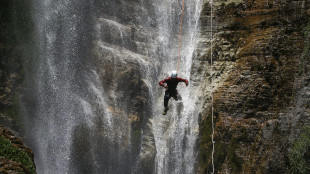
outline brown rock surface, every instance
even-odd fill
[[[0,173],[3,174],[16,174],[25,173],[29,173],[25,167],[25,166],[20,163],[18,163],[14,161],[3,159],[1,159],[0,162]]]
[[[27,152],[27,154],[33,158],[33,151],[32,153],[31,149],[24,145],[24,144],[21,139],[17,137],[9,130],[5,128],[0,125],[0,136],[5,137],[3,138],[9,139],[13,146],[17,147],[17,148],[21,149],[26,152]]]
[[[304,30],[309,24],[309,16],[306,12],[309,8],[309,1],[273,1],[255,0],[253,1],[243,1],[239,3],[215,3],[215,19],[216,23],[214,39],[214,64],[224,61],[233,63],[233,67],[227,79],[221,84],[217,84],[214,94],[214,114],[216,123],[215,142],[215,167],[216,173],[284,173],[289,171],[289,165],[287,154],[293,142],[298,136],[301,128],[309,123],[309,109],[302,107],[300,103],[303,90],[307,83],[300,84],[299,81],[309,74],[298,75],[302,72],[300,65],[304,56],[305,41]],[[200,127],[201,132],[200,151],[202,158],[201,164],[202,168],[201,173],[211,173],[211,129],[211,110],[207,110],[202,119]],[[202,20],[203,28],[208,25],[210,6],[206,4],[203,13]],[[307,114],[298,114],[298,108]]]

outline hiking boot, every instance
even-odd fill
[[[168,110],[170,109],[167,107],[166,107],[163,112],[163,115],[166,115]]]
[[[168,112],[164,110],[162,113],[164,115],[168,114],[166,113]]]

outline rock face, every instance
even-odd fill
[[[14,35],[12,32],[13,25],[10,19],[12,18],[12,8],[10,8],[11,3],[8,1],[0,1],[1,10],[0,8],[1,13],[0,22],[1,22],[0,33],[0,92],[0,118],[1,124],[11,125],[14,120],[8,116],[13,116],[12,111],[14,112],[14,104],[16,105],[17,100],[15,96],[15,90],[17,86],[17,83],[20,79],[21,63],[19,59],[17,58],[18,54],[18,49]]]
[[[159,143],[157,148],[151,118],[156,106],[154,99],[159,97],[157,86],[159,76],[164,76],[161,71],[169,70],[175,63],[170,58],[177,54],[171,43],[176,37],[179,25],[175,16],[165,17],[166,13],[173,14],[177,6],[172,6],[165,14],[156,14],[156,8],[174,4],[159,0],[114,0],[72,1],[68,5],[67,1],[52,2],[32,1],[41,8],[35,8],[34,15],[39,22],[36,35],[39,39],[36,52],[33,57],[23,62],[31,68],[38,64],[35,70],[27,70],[29,90],[24,98],[27,108],[31,110],[29,119],[32,138],[36,152],[40,152],[40,171],[45,172],[54,171],[57,165],[59,173],[129,173],[156,173],[156,153],[165,146]],[[310,123],[309,36],[309,1],[281,0],[219,0],[214,3],[213,50],[213,64],[211,72],[210,41],[210,8],[209,1],[205,1],[201,19],[201,29],[199,46],[191,70],[191,86],[199,88],[202,101],[202,108],[199,132],[199,173],[208,173],[212,172],[211,157],[211,93],[214,92],[215,146],[215,173],[309,173],[309,169],[301,168],[296,165],[309,166],[309,148],[307,127]],[[11,42],[10,28],[11,24],[4,16],[10,17],[10,12],[6,11],[1,15],[0,40],[1,61],[0,66],[0,113],[1,123],[16,124],[9,116],[19,98],[15,96],[22,80],[22,70],[19,57],[21,49],[26,56],[25,48],[18,46],[16,37]],[[13,169],[17,172],[31,173],[31,169],[19,162],[1,158],[0,172],[9,172]],[[5,129],[0,128],[5,138],[32,158],[32,153],[17,139]],[[187,158],[184,154],[178,152],[176,158],[163,158],[163,163],[167,163],[168,171],[175,171],[174,161]],[[3,0],[0,5],[0,9],[11,5],[14,1]],[[193,148],[185,146],[188,137],[184,137],[180,143],[184,148]],[[19,18],[21,23],[29,26],[26,18]],[[34,83],[33,76],[36,71],[41,72]],[[196,127],[190,127],[185,132],[193,130],[196,135]],[[195,25],[194,21],[188,22],[184,21],[186,25]],[[49,19],[42,19],[42,14],[47,15]],[[172,142],[168,150],[175,149]],[[26,33],[30,31],[20,31],[16,33]],[[40,56],[47,60],[37,60]],[[22,25],[16,28],[27,28]],[[28,40],[19,35],[22,40]],[[189,14],[191,10],[184,10]],[[166,11],[157,10],[162,13]],[[17,13],[13,15],[22,16]]]
[[[0,173],[8,174],[15,173],[27,173],[31,174],[36,172],[33,152],[23,144],[22,140],[16,137],[15,135],[21,136],[24,135],[22,131],[22,122],[19,105],[21,95],[20,94],[23,84],[23,73],[22,60],[25,56],[23,54],[25,49],[24,44],[29,42],[29,29],[31,25],[29,23],[29,5],[19,1],[15,1],[1,0],[0,3],[0,76],[0,124],[8,128],[14,132],[14,134],[4,127],[0,126]]]
[[[98,79],[102,79],[103,92],[107,100],[106,105],[108,108],[107,114],[111,114],[111,126],[112,132],[109,130],[104,130],[109,119],[106,114],[102,119],[103,125],[97,125],[97,129],[105,131],[92,139],[106,140],[105,150],[99,150],[106,158],[101,160],[104,167],[98,170],[108,173],[125,173],[129,171],[136,173],[154,173],[156,149],[152,127],[150,122],[151,114],[150,91],[146,74],[145,69],[151,66],[148,55],[148,51],[154,28],[150,27],[155,24],[151,16],[154,12],[153,6],[150,1],[108,1],[104,3],[99,3],[98,7],[96,23],[96,29],[97,35],[94,42],[94,62],[96,62],[95,70],[98,74]],[[122,155],[121,159],[115,154]],[[107,134],[112,136],[106,139]],[[117,136],[122,137],[120,140]]]
[[[0,127],[0,148],[1,146],[0,155],[0,173],[8,174],[11,173],[24,173],[31,174],[35,173],[35,169],[34,158],[33,152],[27,147],[26,147],[20,139],[14,136],[12,132],[1,126]]]
[[[0,70],[0,77],[1,81],[0,92],[0,99],[1,109],[4,108],[9,107],[13,105],[13,92],[16,85],[16,81],[18,81],[21,67],[20,61],[16,58],[18,49],[16,45],[16,38],[14,38],[14,33],[12,33],[12,28],[13,28],[11,20],[12,14],[12,8],[7,7],[11,5],[8,1],[1,1],[1,15],[0,22],[1,20],[0,39],[0,46],[1,44],[0,51],[1,55]]]
[[[20,92],[22,88],[22,83],[24,78],[23,73],[22,59],[26,57],[24,55],[25,43],[29,43],[30,24],[29,21],[29,5],[19,1],[0,0],[0,9],[1,13],[0,20],[0,123],[5,126],[17,132],[21,132],[21,118],[19,112],[19,101],[21,96]]]
[[[252,1],[217,1],[214,5],[215,33],[213,37],[213,52],[214,72],[205,78],[214,78],[214,119],[216,124],[215,133],[215,152],[214,156],[216,173],[288,173],[294,168],[293,162],[289,157],[295,142],[299,137],[305,126],[310,124],[308,101],[309,77],[309,1],[273,1],[256,0]],[[206,103],[200,126],[200,158],[201,173],[208,173],[212,172],[211,155],[212,148],[211,139],[211,120],[210,99]],[[205,4],[202,20],[202,34],[209,34],[210,4]],[[200,62],[210,61],[210,53],[200,56]],[[209,63],[202,63],[202,68],[206,67]],[[205,45],[209,46],[210,42],[206,41]]]

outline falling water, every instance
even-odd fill
[[[86,84],[86,74],[83,66],[88,56],[89,44],[91,37],[88,33],[91,33],[91,28],[86,26],[91,18],[91,8],[92,4],[85,1],[76,2],[70,1],[47,1],[36,0],[32,1],[33,11],[33,18],[35,25],[35,53],[33,53],[34,64],[32,65],[35,73],[33,86],[34,90],[33,99],[34,107],[29,109],[30,110],[28,119],[29,123],[30,134],[36,155],[35,161],[37,165],[37,169],[38,173],[65,173],[69,167],[70,157],[70,153],[72,142],[72,130],[76,125],[87,121],[90,114],[87,108],[87,100],[88,92],[83,89]]]
[[[26,115],[29,129],[30,144],[35,152],[35,160],[38,173],[129,173],[178,173],[194,173],[196,158],[195,142],[198,134],[198,116],[196,102],[196,87],[178,88],[184,100],[180,102],[169,101],[171,108],[166,116],[160,115],[163,108],[163,89],[158,86],[158,81],[166,77],[169,72],[176,68],[178,50],[179,28],[182,4],[181,0],[164,1],[160,0],[114,0],[81,0],[75,1],[63,0],[55,2],[50,0],[32,0],[35,42],[32,62],[35,76],[26,80],[34,82],[30,85],[32,102],[28,104]],[[203,0],[190,0],[185,2],[183,25],[180,70],[179,77],[191,79],[191,65],[195,58],[196,37],[198,33],[200,12]],[[154,160],[150,159],[143,168],[144,153],[149,154],[154,148]]]
[[[153,125],[155,134],[155,139],[157,151],[157,173],[195,173],[195,167],[196,157],[195,144],[198,132],[198,107],[196,107],[197,97],[197,89],[190,85],[186,88],[183,88],[185,84],[179,84],[178,90],[184,100],[181,102],[176,102],[170,99],[170,109],[166,116],[162,116],[161,112],[163,109],[163,89],[159,89],[160,96],[158,101],[156,104],[156,110],[154,116],[154,121]],[[160,31],[159,38],[161,42],[164,57],[162,67],[161,79],[166,78],[169,73],[177,68],[178,43],[178,39],[181,11],[182,5],[181,1],[160,1],[160,5],[157,9],[157,13],[160,14],[159,31]],[[191,68],[192,62],[195,57],[196,38],[198,34],[199,18],[202,5],[202,1],[186,1],[182,30],[182,36],[181,59],[179,74],[178,76],[183,78],[190,79],[191,77]]]

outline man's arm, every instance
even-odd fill
[[[159,85],[164,87],[167,86],[163,83],[167,83],[167,82],[170,78],[171,77],[167,78],[159,82]]]
[[[183,82],[187,85],[185,86],[188,86],[188,82],[189,83],[187,79],[179,78],[177,79],[181,82]]]

